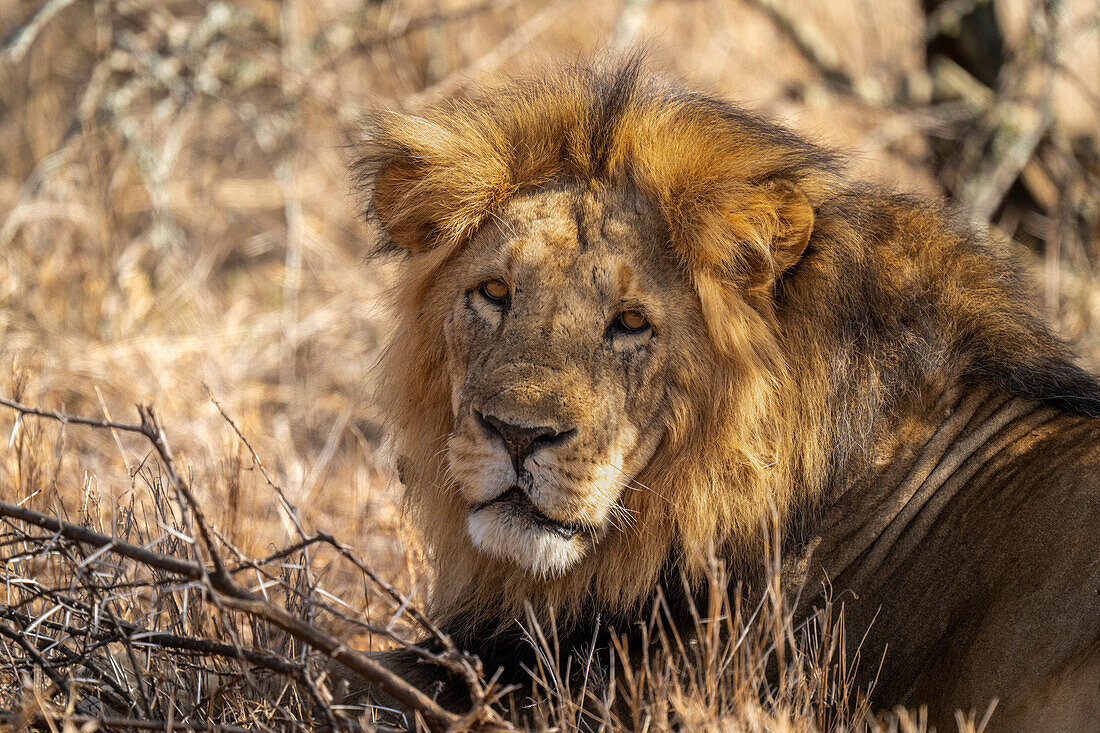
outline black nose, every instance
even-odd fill
[[[509,422],[488,413],[477,413],[490,432],[494,431],[503,438],[518,476],[524,461],[537,447],[559,444],[573,434],[576,429],[570,429],[563,431],[547,426],[526,427]]]

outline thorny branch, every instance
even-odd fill
[[[144,436],[152,445],[181,506],[190,512],[206,555],[206,561],[190,560],[152,550],[16,504],[0,501],[0,516],[51,532],[47,547],[62,539],[95,550],[90,557],[99,558],[108,553],[201,585],[215,603],[271,624],[301,642],[347,668],[418,715],[433,732],[464,727],[485,730],[510,729],[484,700],[493,698],[492,688],[482,683],[480,666],[476,659],[464,654],[397,590],[383,580],[345,546],[324,532],[308,538],[275,557],[285,557],[289,552],[318,542],[332,547],[380,587],[443,645],[444,653],[435,655],[421,651],[422,655],[444,665],[468,681],[479,718],[461,717],[445,709],[416,687],[383,666],[368,654],[346,647],[339,639],[243,586],[233,576],[236,571],[256,564],[245,564],[230,570],[225,564],[200,502],[179,472],[163,428],[153,407],[139,406],[140,424],[128,424],[44,410],[0,397],[0,404],[17,411],[20,420],[30,415],[69,424],[129,432]],[[135,627],[116,624],[117,634],[112,639],[246,661],[254,665],[292,677],[302,683],[311,695],[322,696],[302,666],[274,655],[208,640],[156,633],[135,634]],[[62,689],[68,691],[68,683],[26,636],[0,627],[0,632],[12,639]],[[42,617],[28,624],[27,628],[50,622]],[[330,727],[335,727],[335,719],[328,715]],[[130,664],[136,667],[138,662],[131,656]]]

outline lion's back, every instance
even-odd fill
[[[991,730],[1085,730],[1072,721],[1100,720],[1100,456],[1100,420],[1072,415],[1025,400],[1007,399],[1002,409],[1017,409],[1019,415],[973,443],[975,450],[953,448],[932,464],[952,468],[937,479],[934,469],[915,490],[893,490],[917,510],[901,512],[882,534],[891,538],[890,548],[869,547],[857,561],[837,572],[829,557],[818,558],[836,593],[845,594],[846,632],[861,646],[862,674],[868,684],[886,658],[873,692],[884,704],[928,705],[934,722],[951,730],[954,709],[983,711],[999,699]],[[852,544],[822,549],[841,556]],[[903,487],[917,469],[892,482]]]

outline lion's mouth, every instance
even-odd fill
[[[509,490],[492,500],[473,507],[472,513],[476,513],[488,507],[496,505],[504,505],[515,516],[542,530],[552,532],[565,539],[571,539],[588,531],[583,524],[575,522],[559,522],[554,520],[542,513],[526,493],[519,486],[512,486]]]

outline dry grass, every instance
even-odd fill
[[[1093,366],[1100,364],[1100,290],[1093,267],[1100,252],[1100,43],[1097,0],[1068,0],[1046,15],[1030,0],[998,2],[1012,53],[1011,73],[991,93],[949,67],[926,68],[918,2],[799,3],[794,0],[660,0],[597,4],[574,0],[450,0],[203,3],[189,0],[52,0],[0,4],[0,395],[53,410],[131,421],[135,402],[156,404],[180,466],[229,557],[263,558],[313,532],[322,529],[350,546],[386,582],[419,600],[427,584],[418,547],[405,530],[371,402],[371,365],[389,327],[378,304],[387,277],[361,261],[373,235],[356,218],[344,171],[359,109],[376,103],[412,109],[455,94],[476,93],[477,82],[607,44],[653,43],[658,61],[695,84],[740,99],[824,141],[854,151],[856,173],[908,190],[956,196],[980,208],[1035,259],[1037,282],[1052,315]],[[4,524],[5,609],[26,600],[21,624],[9,613],[0,626],[22,630],[58,603],[12,581],[28,578],[92,607],[59,611],[36,627],[35,647],[52,660],[86,642],[104,665],[95,673],[63,665],[77,691],[70,696],[7,637],[0,641],[0,706],[39,715],[58,712],[287,728],[327,725],[325,687],[300,642],[248,615],[199,603],[200,586],[166,577],[68,542],[41,552],[50,538]],[[832,621],[793,631],[778,598],[758,612],[726,608],[717,593],[714,607],[700,613],[699,644],[663,639],[667,649],[637,667],[602,659],[600,670],[622,684],[573,689],[557,663],[542,669],[544,704],[529,711],[531,722],[560,728],[826,730],[871,724],[857,692],[846,688]],[[0,461],[0,499],[88,524],[107,534],[189,558],[199,551],[194,524],[165,483],[164,468],[142,437],[24,418],[0,411],[0,434],[11,437]],[[329,546],[267,563],[271,596],[362,648],[379,640],[363,623],[386,625],[394,609],[384,588]],[[259,647],[306,670],[299,678],[202,652],[194,658],[142,644],[130,662],[122,631],[100,645],[86,633],[98,607],[134,628]],[[921,730],[920,719],[904,712],[878,720],[888,730]],[[270,480],[206,391],[209,387],[266,465]],[[761,667],[769,657],[785,672],[770,688]],[[141,666],[152,689],[131,689]],[[1021,122],[1039,120],[1032,145]],[[409,634],[416,625],[402,616],[395,630]],[[363,712],[339,709],[343,726]]]

